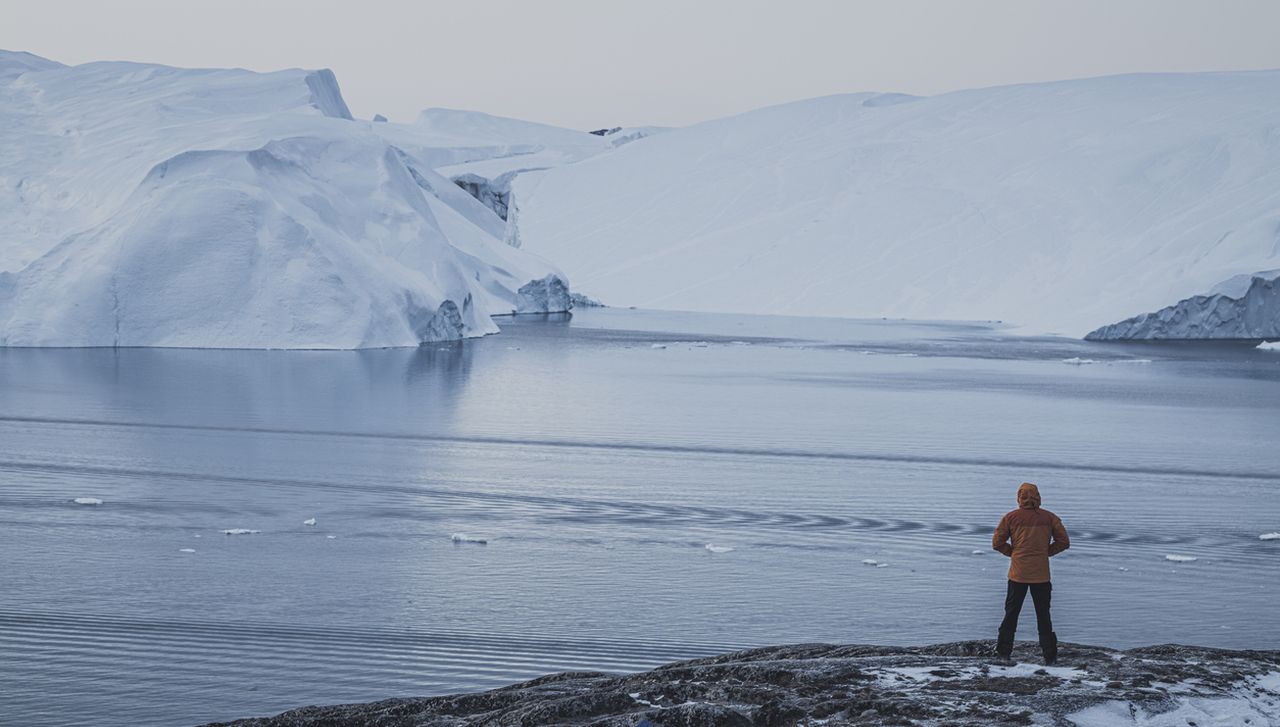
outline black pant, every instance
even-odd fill
[[[1016,582],[1009,580],[1005,605],[1005,615],[1000,628],[1000,636],[1011,641],[1017,627],[1018,619],[1028,590],[1030,590],[1036,613],[1038,633],[1042,640],[1048,637],[1053,631],[1050,613],[1050,605],[1052,586],[1050,582],[1029,584]]]

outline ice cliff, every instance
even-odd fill
[[[309,348],[406,346],[497,331],[491,315],[539,309],[566,310],[568,297],[544,293],[565,286],[565,276],[547,262],[503,244],[504,224],[489,210],[432,169],[457,155],[451,140],[410,125],[353,121],[331,71],[190,70],[131,63],[95,63],[70,67],[23,53],[0,52],[0,342],[12,346],[135,346]],[[534,281],[541,295],[520,292]]]
[[[1005,320],[1028,330],[1076,335],[1193,296],[1234,275],[1280,267],[1280,71],[1133,75],[971,90],[928,97],[866,93],[809,99],[669,131],[578,162],[516,177],[511,187],[522,249],[545,255],[564,267],[576,289],[618,305],[716,312],[933,319]]]

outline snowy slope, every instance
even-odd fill
[[[1006,320],[1034,329],[1080,335],[1099,326],[1172,304],[1239,274],[1280,267],[1280,72],[1125,76],[975,90],[924,98],[890,94],[853,94],[806,100],[674,130],[585,161],[515,179],[520,243],[562,265],[577,289],[611,304],[676,309],[835,316]]]
[[[124,345],[345,348],[406,345],[497,331],[489,316],[535,307],[519,288],[559,274],[550,264],[502,244],[503,221],[432,169],[433,159],[420,157],[427,144],[402,148],[371,130],[372,124],[352,120],[331,72],[294,70],[263,74],[239,70],[190,70],[129,63],[94,63],[70,68],[26,54],[0,53],[0,341],[9,345]],[[540,301],[561,310],[568,303],[542,294]]]

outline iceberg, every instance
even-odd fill
[[[1233,276],[1280,266],[1280,216],[1273,193],[1280,185],[1280,138],[1275,100],[1280,92],[1280,71],[1184,74],[1141,74],[979,89],[922,97],[874,93],[845,94],[790,103],[673,130],[583,160],[516,177],[511,184],[519,244],[560,264],[576,287],[618,306],[713,312],[876,318],[1002,320],[1028,332],[1055,332],[1079,337],[1101,326],[1196,295]]]
[[[1196,295],[1154,312],[1140,315],[1099,328],[1086,335],[1088,340],[1230,339],[1280,338],[1280,269],[1231,278],[1204,295]]]
[[[488,539],[476,537],[461,533],[454,533],[449,537],[454,544],[465,544],[488,545]]]
[[[503,244],[504,225],[491,211],[432,169],[456,151],[438,146],[450,141],[411,125],[352,120],[332,72],[295,70],[265,73],[236,70],[196,70],[117,62],[67,66],[26,54],[0,51],[0,125],[7,137],[0,154],[0,346],[137,346],[342,349],[403,346],[496,333],[492,315],[565,311],[569,308],[566,277],[549,262]],[[520,289],[533,281],[565,295],[521,296]]]

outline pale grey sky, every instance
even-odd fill
[[[403,0],[0,0],[0,48],[28,51],[66,63],[121,59],[189,66],[263,69],[332,67],[354,114],[365,117],[380,112],[398,121],[411,121],[422,108],[433,106],[474,109],[579,128],[643,124],[680,125],[794,99],[851,91],[893,91],[926,94],[971,87],[1141,71],[1231,70],[1280,67],[1280,0],[895,0],[875,1],[651,0],[611,3],[606,0],[492,0],[443,2]]]

